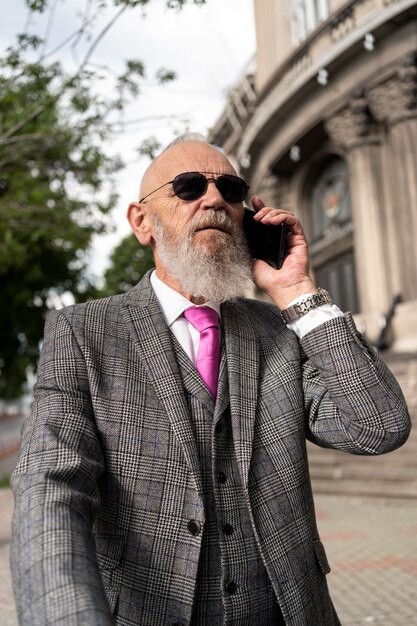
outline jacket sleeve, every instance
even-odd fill
[[[309,333],[300,341],[306,357],[303,373],[304,396],[309,420],[307,437],[320,446],[333,448],[356,454],[374,455],[386,453],[399,447],[408,439],[411,423],[405,400],[397,381],[375,351],[357,331],[351,315],[347,314],[321,325]]]
[[[99,504],[98,481],[104,470],[103,456],[95,426],[84,357],[65,314],[54,312],[49,315],[39,367],[32,414],[23,427],[20,457],[12,478],[12,487],[15,498],[12,534],[11,561],[14,590],[20,626],[41,626],[56,625],[109,626],[114,624],[106,599],[96,557],[95,542],[91,531],[93,520]]]

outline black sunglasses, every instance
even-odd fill
[[[179,198],[185,201],[193,201],[203,196],[207,189],[209,182],[213,182],[225,201],[229,203],[239,203],[244,201],[248,193],[249,187],[243,179],[235,175],[225,174],[221,175],[216,178],[205,176],[210,173],[192,172],[185,172],[177,175],[173,180],[168,182],[154,190],[139,200],[141,202],[160,189],[167,185],[172,184],[174,194]]]

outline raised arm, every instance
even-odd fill
[[[306,323],[307,315],[288,325],[299,336],[306,358],[303,379],[306,413],[308,417],[308,437],[320,445],[331,447],[358,454],[380,454],[397,448],[405,442],[410,431],[411,423],[404,397],[396,380],[378,355],[357,331],[351,315],[330,311],[324,312],[321,306]],[[310,276],[308,246],[303,229],[297,217],[291,213],[265,206],[260,198],[256,196],[251,201],[258,212],[255,218],[265,223],[278,224],[285,222],[288,230],[287,243],[287,253],[281,270],[276,270],[260,260],[255,261],[253,267],[254,279],[258,287],[268,294],[281,310],[305,295],[317,293],[317,287]]]
[[[306,409],[309,420],[308,437],[317,444],[356,454],[382,454],[398,448],[408,439],[411,423],[404,397],[396,380],[379,356],[357,331],[350,313],[321,325],[307,334],[300,342],[308,358],[304,366],[303,384]]]

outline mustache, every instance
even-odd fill
[[[219,210],[216,211],[212,210],[205,210],[203,214],[196,217],[191,224],[190,231],[193,232],[206,228],[217,228],[231,234],[236,230],[231,219],[226,212]]]

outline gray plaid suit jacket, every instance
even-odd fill
[[[21,455],[12,480],[16,503],[13,525],[12,570],[20,624],[38,626],[159,625],[190,624],[201,538],[190,534],[186,526],[190,519],[204,520],[202,485],[197,450],[170,335],[147,277],[126,294],[51,312],[47,323],[32,416],[23,427]],[[328,595],[325,576],[329,568],[317,533],[306,454],[306,437],[318,444],[358,454],[380,454],[394,449],[406,441],[411,422],[398,384],[375,353],[363,341],[349,316],[329,321],[300,340],[281,322],[274,306],[244,299],[222,306],[229,386],[230,409],[236,455],[256,540],[288,626],[327,626],[339,624]]]

